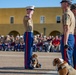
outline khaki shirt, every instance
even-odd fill
[[[29,16],[24,16],[23,23],[24,21],[24,25],[26,32],[33,32],[33,22],[32,18],[29,18]]]
[[[70,9],[69,7],[68,10],[65,12],[64,13],[62,17],[62,20],[63,26],[66,25],[70,26],[69,27],[69,34],[74,34],[75,24],[75,19],[74,15]]]

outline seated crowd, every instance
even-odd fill
[[[14,51],[24,51],[24,47],[25,45],[24,41],[23,36],[19,36],[18,34],[15,38],[12,34],[11,36],[9,35],[5,36],[0,36],[0,50],[9,51],[13,50]]]
[[[43,36],[38,34],[39,35],[35,35],[34,37],[33,44],[33,51],[35,52],[39,51],[40,52],[44,51],[45,52],[60,52],[60,38],[62,37],[54,36],[56,37],[51,36],[45,37],[47,36]],[[3,36],[2,34],[0,37],[0,50],[3,51],[24,51],[25,45],[24,41],[23,36],[19,36],[18,34],[15,38],[13,35],[9,35]]]
[[[48,37],[40,35],[36,35],[34,36],[33,49],[34,51],[38,51],[42,52],[44,50],[46,52],[60,52],[60,41],[61,37],[55,36],[56,37],[52,36],[48,36]]]

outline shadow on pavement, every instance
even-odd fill
[[[25,74],[31,74],[29,75],[34,74],[34,75],[41,74],[39,75],[43,74],[47,74],[45,75],[52,74],[57,74],[55,73],[49,73],[49,71],[54,71],[56,70],[48,69],[40,69],[42,68],[38,69],[40,68],[36,69],[38,68],[32,70],[26,69],[23,68],[25,67],[1,67],[0,70],[0,75],[1,73],[4,74],[22,74],[20,75]],[[48,71],[48,72],[47,73],[47,71]]]
[[[25,74],[36,74],[34,75],[39,74],[41,74],[39,75],[44,74],[57,74],[55,73],[50,73],[38,72],[20,72],[8,71],[0,71],[0,75],[1,73],[6,74],[22,74],[20,75]]]
[[[44,69],[40,68],[30,69],[24,69],[24,67],[0,67],[0,70],[32,70],[36,71],[34,70],[41,71],[56,71],[53,69]]]

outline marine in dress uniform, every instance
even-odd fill
[[[71,1],[69,0],[63,0],[61,1],[61,5],[63,12],[62,18],[63,30],[63,34],[61,42],[61,48],[62,58],[66,61],[67,61],[69,65],[73,66],[73,62],[72,58],[73,58],[74,44],[75,43],[74,36],[75,23],[75,19],[74,15],[70,9],[71,3]]]
[[[74,64],[74,68],[76,69],[76,3],[71,5],[71,9],[74,14],[75,18],[75,29],[74,33],[75,37],[75,41],[74,52],[73,56],[74,56],[73,60]]]
[[[32,16],[34,12],[34,6],[28,6],[27,8],[26,6],[26,11],[27,13],[24,17],[23,21],[25,29],[26,30],[24,34],[24,39],[25,45],[24,58],[24,65],[25,69],[32,69],[32,67],[30,65],[30,60],[32,55],[33,41],[33,23]]]

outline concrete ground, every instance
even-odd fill
[[[59,59],[61,56],[61,54],[59,53],[53,53],[39,52],[35,52],[38,56],[39,61],[42,65],[42,67],[40,68],[36,68],[33,70],[28,70],[24,69],[24,52],[20,52],[6,51],[0,51],[0,75],[58,75],[57,72],[55,68],[52,64],[53,59],[58,57]]]

